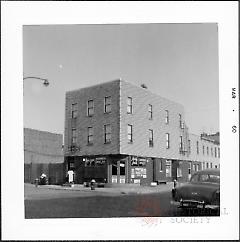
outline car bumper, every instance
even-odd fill
[[[213,209],[215,210],[220,208],[220,206],[218,205],[205,204],[205,202],[204,201],[188,200],[181,200],[179,201],[171,200],[171,205],[178,206],[176,207],[183,208],[192,208]]]

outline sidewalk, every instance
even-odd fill
[[[170,182],[166,184],[162,184],[155,187],[147,186],[134,186],[136,187],[125,185],[127,186],[115,187],[102,187],[104,188],[96,187],[94,191],[93,189],[92,191],[90,187],[83,187],[85,186],[79,184],[75,184],[74,187],[69,187],[57,185],[48,185],[38,186],[38,188],[41,188],[59,190],[79,191],[84,192],[89,192],[97,194],[101,193],[101,194],[105,193],[110,194],[126,194],[130,195],[139,194],[144,194],[157,193],[171,191],[173,187],[173,182]]]

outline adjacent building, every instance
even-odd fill
[[[58,134],[26,128],[24,128],[24,182],[31,183],[43,173],[47,175],[50,184],[62,184],[64,181],[64,168],[63,164],[64,160],[63,155],[63,134]]]
[[[159,96],[151,92],[145,88],[136,86],[122,80],[116,80],[102,84],[67,92],[66,97],[65,115],[64,150],[65,176],[69,170],[74,170],[74,183],[82,183],[93,179],[109,183],[131,183],[147,185],[154,181],[171,181],[175,179],[182,181],[188,180],[191,175],[195,170],[214,167],[219,167],[219,153],[220,155],[219,143],[215,142],[209,137],[193,135],[189,133],[188,128],[185,122],[184,109],[182,105]]]

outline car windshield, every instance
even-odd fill
[[[199,177],[199,181],[205,183],[203,182],[210,183],[220,183],[220,177],[219,175],[211,174],[200,174]]]

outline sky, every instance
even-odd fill
[[[218,68],[218,28],[216,23],[206,23],[202,24],[141,24],[85,25],[39,25],[23,27],[23,77],[34,76],[48,79],[51,84],[47,87],[43,86],[39,80],[27,78],[24,82],[24,127],[63,134],[64,130],[65,100],[66,91],[77,89],[113,80],[120,78],[138,86],[144,83],[150,91],[183,105],[185,112],[185,120],[190,132],[199,135],[203,132],[212,133],[219,131],[219,91]]]

